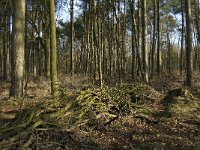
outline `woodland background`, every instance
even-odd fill
[[[200,130],[200,108],[199,104],[200,94],[200,78],[199,74],[200,66],[200,7],[199,0],[93,0],[0,0],[0,107],[0,148],[5,149],[115,149],[200,149]],[[62,14],[66,14],[68,19],[62,19]]]

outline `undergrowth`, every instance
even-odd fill
[[[37,147],[41,148],[45,145],[55,145],[59,143],[48,143],[43,140],[45,136],[51,137],[50,132],[57,130],[57,132],[64,131],[69,141],[75,141],[70,135],[70,133],[77,128],[85,130],[95,130],[93,129],[104,130],[108,126],[114,123],[119,117],[131,115],[135,117],[154,124],[160,122],[155,117],[158,112],[157,108],[154,106],[161,104],[162,94],[156,91],[148,85],[142,84],[125,84],[120,86],[110,87],[104,87],[103,89],[93,88],[88,88],[81,91],[77,91],[73,96],[69,96],[65,89],[60,90],[60,95],[56,99],[45,101],[34,106],[26,109],[13,115],[13,119],[11,119],[3,125],[0,129],[0,148],[37,148]],[[174,112],[178,113],[183,111],[183,107],[186,108],[186,105],[192,106],[185,103],[179,107],[175,104],[167,105],[165,110],[171,113]],[[174,100],[178,99],[180,102],[180,98],[176,96],[172,96],[168,95],[168,98],[165,97],[164,101],[174,99]],[[183,99],[187,98],[187,95],[179,95]],[[189,110],[184,109],[184,113],[187,113]]]

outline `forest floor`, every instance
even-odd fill
[[[121,111],[112,119],[103,123],[96,121],[90,125],[85,125],[83,122],[75,125],[69,128],[65,125],[60,128],[51,128],[40,132],[39,127],[37,131],[31,131],[34,136],[32,136],[38,140],[28,140],[28,142],[20,142],[25,146],[21,147],[19,140],[15,144],[3,142],[10,137],[0,138],[0,149],[56,149],[89,150],[98,149],[123,150],[158,149],[174,149],[185,150],[189,149],[200,150],[200,74],[194,74],[193,86],[189,89],[184,88],[184,76],[176,75],[167,75],[151,80],[147,87],[148,91],[145,93],[143,88],[140,92],[145,94],[132,95],[129,93],[128,97],[132,97],[143,96],[143,98],[134,99],[137,104],[131,105],[131,111],[127,113]],[[12,124],[13,119],[7,120],[3,119],[2,114],[11,113],[18,113],[33,107],[40,103],[51,100],[50,91],[50,82],[43,78],[30,77],[27,87],[25,99],[19,100],[9,99],[9,88],[10,84],[8,82],[0,83],[0,128],[6,125]],[[59,75],[60,84],[62,89],[66,92],[67,99],[73,99],[78,96],[76,94],[89,89],[96,89],[98,85],[94,85],[88,81],[88,78],[82,75],[75,75],[72,77],[68,75]],[[185,89],[184,93],[175,94],[171,96],[169,91],[174,89]],[[4,133],[0,131],[0,136]],[[86,116],[85,120],[89,119]],[[42,127],[41,130],[46,128]]]

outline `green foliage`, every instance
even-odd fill
[[[175,0],[171,1],[171,11],[175,14],[181,13],[182,11],[181,4],[181,0]],[[183,2],[184,4],[184,1],[182,0]]]
[[[70,26],[70,22],[63,22],[61,19],[59,22],[59,27],[57,27],[57,35],[63,37],[61,36],[65,36],[70,37],[71,33]],[[74,23],[74,25],[75,37],[80,40],[82,37],[84,32],[83,23],[83,18],[82,16],[78,16],[80,17],[76,19]]]

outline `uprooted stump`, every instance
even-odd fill
[[[171,90],[168,91],[166,96],[164,97],[162,102],[165,108],[163,115],[167,117],[182,117],[182,118],[187,116],[187,117],[192,113],[190,113],[198,108],[198,104],[197,103],[194,99],[194,96],[186,89],[182,88],[179,88]]]
[[[194,97],[187,89],[181,88],[178,88],[170,90],[167,92],[167,94],[163,100],[164,103],[168,104],[173,103],[176,99],[176,97],[184,97],[185,101],[189,101],[189,100],[194,98]]]

